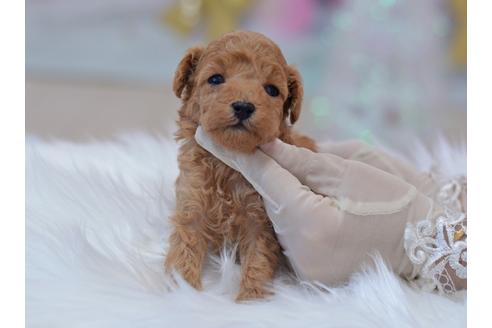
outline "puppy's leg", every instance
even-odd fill
[[[250,225],[248,230],[240,241],[240,258],[242,271],[241,275],[240,290],[236,300],[239,301],[262,298],[273,293],[268,290],[266,285],[271,282],[279,263],[280,253],[280,248],[274,236],[271,227],[263,227],[259,229],[252,229]]]
[[[191,226],[189,225],[176,225],[174,231],[170,237],[170,247],[166,258],[165,265],[166,272],[170,272],[174,268],[178,271],[189,284],[198,290],[202,290],[201,275],[203,263],[208,247],[207,242],[203,235]],[[177,214],[171,219],[174,221],[179,221],[179,214]]]

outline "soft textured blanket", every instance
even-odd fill
[[[451,299],[413,289],[389,271],[381,260],[376,259],[374,268],[354,275],[349,285],[337,288],[315,287],[299,283],[285,273],[279,273],[274,282],[275,295],[269,299],[245,304],[236,304],[233,300],[239,284],[239,268],[230,249],[218,257],[210,256],[204,272],[204,291],[198,292],[181,281],[177,290],[167,290],[162,266],[169,233],[168,217],[174,205],[174,181],[177,175],[177,147],[173,140],[135,134],[123,136],[118,141],[75,144],[60,142],[44,142],[33,137],[27,137],[26,158],[27,319],[28,327],[317,327],[464,327],[466,323],[466,299],[464,295]],[[416,151],[415,162],[423,168],[430,166],[435,158],[444,172],[451,175],[466,172],[466,155],[463,149],[456,149],[441,143],[432,156],[421,148]]]

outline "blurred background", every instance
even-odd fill
[[[46,138],[60,138],[76,141],[91,139],[111,139],[121,133],[141,131],[169,136],[173,131],[179,103],[171,91],[172,78],[177,64],[187,48],[198,43],[204,43],[232,30],[243,29],[261,32],[279,44],[288,62],[297,66],[303,76],[305,89],[304,109],[298,129],[319,139],[335,139],[356,138],[405,150],[417,139],[430,143],[437,134],[444,134],[453,142],[466,140],[466,0],[142,0],[26,0],[26,132]]]

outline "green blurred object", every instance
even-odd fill
[[[374,137],[372,133],[369,129],[363,129],[358,135],[358,139],[370,145],[374,145]]]
[[[316,96],[312,98],[310,110],[316,118],[324,118],[328,117],[331,113],[331,108],[327,97],[321,96]]]
[[[163,20],[165,24],[170,26],[183,36],[188,36],[196,30],[202,25],[205,29],[206,37],[208,40],[212,40],[225,33],[235,30],[238,26],[239,21],[244,12],[250,8],[253,1],[249,0],[179,0],[163,14]]]

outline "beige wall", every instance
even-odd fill
[[[159,87],[151,86],[147,87],[78,81],[48,80],[43,79],[27,78],[26,87],[26,132],[49,138],[61,138],[77,141],[81,141],[93,138],[109,138],[121,133],[133,131],[143,131],[160,134],[169,134],[175,121],[179,102],[166,86]]]

